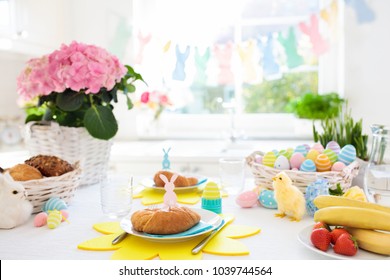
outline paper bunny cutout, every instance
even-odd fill
[[[232,43],[228,43],[221,47],[218,45],[214,45],[214,51],[220,70],[218,76],[218,83],[221,85],[232,85],[234,82],[234,77],[233,73],[231,69],[231,63],[233,52],[233,45]]]
[[[164,149],[163,148],[164,156],[162,163],[162,169],[165,170],[169,170],[170,168],[170,161],[168,157],[169,157],[168,153],[169,153],[171,149],[170,147],[167,151]]]
[[[198,83],[202,85],[202,84],[206,83],[207,79],[206,71],[208,62],[210,58],[210,49],[211,48],[207,47],[203,55],[200,54],[198,47],[195,47],[195,52],[194,56],[196,69],[196,75],[194,79],[194,83]]]
[[[287,59],[287,65],[289,69],[291,69],[299,66],[303,64],[303,60],[301,56],[298,54],[297,49],[297,42],[295,34],[293,27],[289,27],[288,34],[286,38],[283,35],[281,31],[279,34],[279,38],[278,36],[279,41],[283,46],[285,50]]]
[[[143,56],[144,50],[147,44],[150,42],[151,38],[151,34],[149,34],[145,36],[142,35],[141,32],[139,32],[137,37],[139,41],[139,47],[138,52],[135,58],[134,63],[137,64],[141,64],[143,60]]]
[[[256,50],[256,46],[254,40],[250,40],[246,43],[248,44],[243,44],[238,46],[238,53],[242,62],[243,70],[243,81],[247,83],[252,83],[257,82],[260,76],[258,75],[257,70],[257,62],[255,50]]]
[[[190,48],[188,45],[184,53],[180,52],[179,45],[176,45],[176,59],[177,59],[176,63],[175,68],[172,74],[172,78],[175,80],[182,81],[184,81],[186,77],[185,68],[185,63],[190,53]]]
[[[371,22],[375,20],[375,14],[374,12],[369,6],[366,2],[366,0],[345,0],[345,3],[350,6],[355,10],[358,22],[360,23]]]
[[[269,76],[278,74],[280,72],[280,68],[278,63],[277,62],[274,53],[273,33],[269,33],[267,37],[267,41],[263,51],[263,64],[264,72],[265,76]]]
[[[313,14],[310,19],[310,25],[307,25],[307,24],[303,22],[299,23],[299,27],[302,32],[308,36],[309,36],[311,44],[312,44],[314,54],[318,56],[324,53],[329,50],[329,45],[327,41],[322,37],[319,31],[318,21],[318,17],[317,16]]]
[[[159,176],[164,183],[165,183],[164,188],[166,192],[165,193],[163,197],[163,205],[164,203],[163,209],[168,210],[168,212],[171,207],[176,207],[177,205],[177,196],[175,192],[174,191],[175,186],[174,185],[174,181],[177,179],[178,175],[179,174],[173,174],[169,182],[168,178],[163,174],[160,174]]]

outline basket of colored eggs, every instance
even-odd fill
[[[259,151],[254,152],[246,158],[254,176],[256,185],[272,190],[272,178],[282,170],[286,172],[296,186],[304,193],[307,186],[320,178],[327,179],[331,187],[335,187],[338,183],[344,191],[350,187],[353,179],[359,172],[359,164],[357,160],[355,146],[348,144],[341,148],[338,143],[334,141],[330,141],[325,148],[318,142],[311,146],[306,144],[280,151],[275,150],[264,153]]]

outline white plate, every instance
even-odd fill
[[[147,189],[151,189],[159,191],[165,191],[163,187],[159,187],[155,186],[154,181],[152,178],[145,178],[139,183]],[[207,179],[203,177],[201,177],[193,176],[198,179],[198,184],[194,185],[195,186],[179,187],[175,187],[174,192],[181,191],[193,190],[197,188],[207,181]]]
[[[310,225],[299,232],[298,236],[298,240],[307,248],[319,254],[332,258],[337,259],[360,260],[385,260],[390,259],[390,257],[382,255],[369,252],[362,249],[359,249],[355,256],[346,256],[339,254],[335,253],[332,248],[329,248],[327,252],[322,251],[313,246],[310,239],[312,229],[314,225]]]
[[[186,241],[195,237],[206,233],[211,231],[220,225],[223,220],[221,216],[211,211],[206,210],[204,209],[192,208],[190,209],[198,213],[201,217],[201,221],[212,226],[210,229],[192,235],[176,237],[169,238],[171,237],[157,237],[148,235],[142,232],[139,232],[134,230],[130,219],[131,215],[122,219],[120,223],[121,228],[128,233],[142,238],[157,242],[177,242]]]

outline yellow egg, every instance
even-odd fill
[[[315,162],[316,159],[320,153],[319,151],[314,149],[310,149],[306,156],[306,159],[310,159]]]
[[[327,155],[323,154],[319,154],[316,159],[315,162],[315,166],[316,164],[317,171],[321,172],[330,171],[332,165]]]
[[[276,158],[275,153],[271,151],[272,152],[268,152],[264,155],[263,160],[263,165],[271,167],[274,167],[274,162],[275,164]]]

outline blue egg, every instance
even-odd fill
[[[274,191],[270,190],[262,190],[259,196],[259,201],[262,206],[266,208],[273,209],[277,209],[277,203],[274,197]]]
[[[279,151],[275,149],[271,151],[275,154],[276,158],[279,154]]]
[[[306,187],[305,195],[304,195],[306,203],[306,208],[307,212],[310,216],[314,216],[314,214],[318,209],[313,202],[316,197],[320,195],[329,195],[329,181],[325,179],[318,179],[314,182],[313,182]]]
[[[348,165],[353,162],[356,158],[356,150],[354,146],[350,144],[346,144],[341,150],[338,157],[338,161],[342,162],[346,165]]]
[[[65,210],[67,209],[67,205],[64,201],[57,197],[53,197],[46,201],[42,208],[42,211],[46,212],[50,210],[56,210],[60,211],[61,210]]]
[[[310,159],[307,159],[301,164],[300,169],[301,171],[308,172],[314,172],[316,171],[316,167],[314,161]]]
[[[296,147],[294,151],[294,153],[300,153],[304,155],[305,157],[308,151],[306,147],[304,146],[306,145],[300,145]]]

